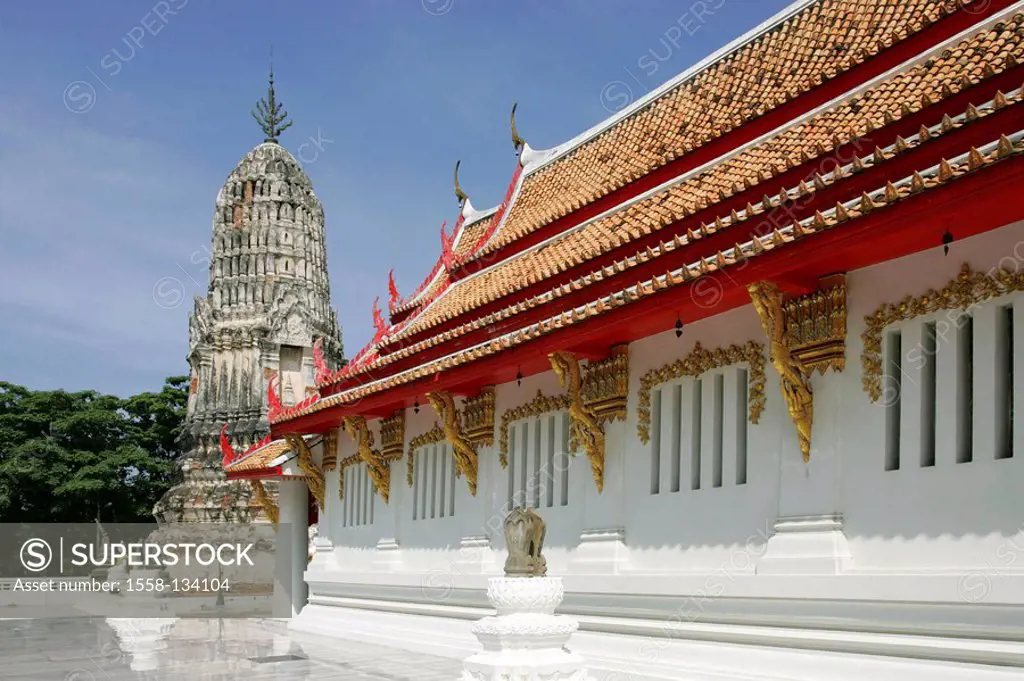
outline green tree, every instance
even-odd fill
[[[187,377],[169,377],[160,392],[140,394],[126,399],[85,391],[70,393],[63,391],[32,391],[24,387],[0,382],[0,522],[90,522],[98,516],[106,522],[150,522],[152,506],[169,487],[177,437],[181,430],[187,397]]]

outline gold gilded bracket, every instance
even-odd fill
[[[382,459],[386,461],[393,461],[400,460],[403,454],[405,431],[405,411],[400,409],[391,416],[381,421],[381,447],[380,451]]]
[[[254,497],[266,516],[274,526],[276,528],[279,522],[279,509],[272,499],[261,481],[256,479],[250,479],[250,485],[253,491]]]
[[[460,415],[455,405],[454,398],[449,392],[434,392],[427,395],[429,401],[442,422],[445,437],[452,445],[454,458],[458,472],[466,477],[471,495],[475,496],[477,491],[478,458],[474,447],[463,432]]]
[[[776,285],[770,282],[757,282],[748,286],[748,291],[769,343],[771,361],[780,377],[780,387],[790,415],[796,429],[804,462],[809,463],[813,417],[813,396],[807,370],[791,352],[786,332],[785,319],[781,292]]]
[[[297,462],[299,467],[305,474],[306,482],[310,492],[321,509],[325,508],[325,481],[323,471],[315,464],[310,450],[303,437],[297,434],[288,434],[284,436],[293,451],[297,452]]]
[[[465,434],[471,445],[475,448],[483,446],[492,446],[494,442],[495,394],[494,387],[487,387],[482,389],[477,396],[466,399],[462,410],[462,417]]]
[[[374,439],[363,416],[349,416],[344,418],[342,426],[345,431],[356,442],[356,454],[360,461],[364,463],[378,493],[386,504],[389,500],[390,484],[390,464],[382,459],[380,453],[373,449]]]
[[[323,438],[323,447],[322,468],[325,473],[332,471],[336,468],[337,464],[338,446],[338,433],[334,428],[324,433]]]
[[[610,421],[625,420],[629,385],[629,359],[628,346],[622,345],[612,349],[610,357],[604,360],[588,362],[582,382],[582,390],[584,406],[591,411],[602,425]]]
[[[567,390],[569,401],[568,409],[571,420],[570,449],[577,449],[582,446],[591,464],[592,474],[599,492],[603,491],[603,483],[605,452],[605,437],[602,423],[592,409],[585,405],[583,390],[583,379],[578,357],[568,352],[560,351],[549,354],[551,365],[563,388]]]
[[[785,301],[783,305],[785,332],[790,351],[808,373],[816,370],[823,375],[829,368],[841,372],[845,366],[847,323],[846,290],[845,275],[837,275],[826,282],[824,287],[807,294]]]

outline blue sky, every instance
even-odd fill
[[[441,222],[458,216],[450,177],[455,160],[462,159],[461,183],[478,209],[499,203],[515,165],[507,114],[516,99],[519,132],[536,149],[550,148],[580,133],[783,8],[782,0],[707,0],[703,3],[650,0],[354,0],[343,2],[152,0],[62,1],[4,3],[0,14],[0,379],[39,388],[91,389],[122,395],[159,388],[165,376],[186,373],[187,315],[193,296],[207,291],[206,257],[216,192],[237,161],[263,137],[248,113],[265,90],[269,46],[273,44],[279,96],[295,121],[281,142],[302,159],[325,208],[331,287],[349,357],[372,336],[371,300],[387,295],[387,272],[393,266],[401,292],[413,290],[437,258]]]

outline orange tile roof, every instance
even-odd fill
[[[502,227],[477,257],[507,244],[635,180],[838,75],[968,3],[945,0],[822,0],[805,8],[659,96],[656,100],[526,178],[518,197]]]
[[[789,128],[697,174],[691,174],[682,181],[563,235],[540,247],[522,253],[490,269],[458,282],[395,334],[394,339],[407,337],[522,289],[679,220],[748,187],[756,186],[796,165],[818,157],[890,121],[915,112],[1024,61],[1024,14],[1017,14],[999,30],[981,32],[888,79],[873,84],[857,96],[842,101],[802,123]]]
[[[846,224],[872,212],[896,205],[908,198],[947,184],[1013,156],[1024,154],[1024,129],[1009,136],[1001,136],[980,148],[971,148],[956,157],[916,171],[896,181],[891,181],[868,192],[860,192],[835,206],[764,236],[759,236],[711,256],[702,257],[684,266],[627,287],[493,339],[384,378],[330,396],[312,405],[292,418],[355,402],[370,395],[502,352],[510,348],[630,304],[661,291],[686,283],[782,247],[811,235]],[[675,238],[650,251],[645,257],[646,261],[672,249],[671,244],[678,245],[679,239]],[[1017,91],[1015,98],[1020,101],[1023,92]],[[842,179],[842,173],[835,176],[834,181]]]
[[[290,451],[290,445],[283,439],[277,439],[250,452],[225,467],[225,471],[234,473],[267,469],[272,462],[283,454]]]
[[[544,292],[439,334],[400,348],[378,359],[366,368],[378,369],[439,344],[512,317],[516,314],[553,302],[559,298],[603,280],[608,277],[649,261],[651,257],[682,247],[724,228],[755,218],[766,210],[763,202],[722,218],[714,224],[705,224],[691,235],[674,237],[653,248],[638,251],[632,257],[621,260],[612,265],[596,269],[572,282]],[[772,207],[777,207],[784,194],[789,199],[800,197],[806,201],[810,195],[831,186],[836,182],[914,150],[924,143],[986,117],[1007,106],[1024,101],[1024,86],[1005,94],[1000,92],[991,100],[968,105],[962,112],[949,111],[935,114],[936,121],[933,125],[921,127],[918,133],[903,138],[883,148],[874,148],[870,152],[858,155],[840,168],[819,177],[817,182],[786,187],[776,192],[769,200]]]

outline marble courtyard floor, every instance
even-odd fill
[[[82,618],[0,620],[0,679],[23,681],[161,681],[184,680],[195,681],[244,679],[248,681],[296,681],[312,679],[319,681],[434,681],[459,679],[461,661],[285,631],[283,624],[241,619],[181,619],[177,620]]]

